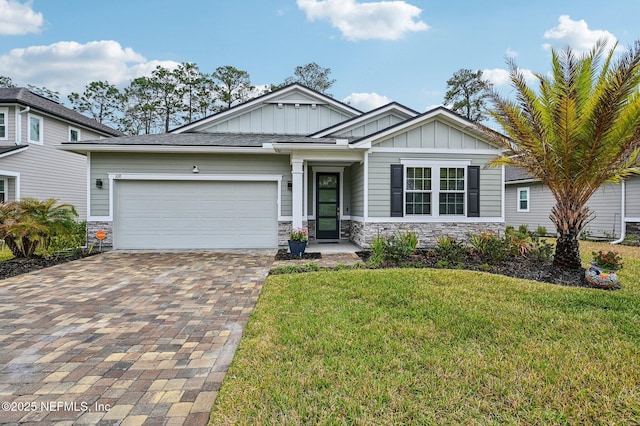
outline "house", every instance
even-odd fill
[[[87,207],[87,162],[84,156],[56,149],[62,142],[77,141],[122,135],[122,133],[89,118],[58,103],[35,94],[24,88],[0,88],[0,201],[11,201],[29,197],[41,199],[56,198],[59,202],[74,204],[81,218],[86,218]]]
[[[102,229],[108,234],[104,244],[120,249],[245,248],[275,247],[285,244],[291,228],[308,228],[310,239],[327,242],[348,239],[364,247],[377,235],[408,229],[418,232],[422,245],[431,245],[441,233],[465,239],[469,232],[489,229],[498,231],[504,228],[504,173],[502,168],[484,168],[488,161],[501,153],[473,123],[444,108],[437,108],[422,114],[394,102],[366,113],[299,84],[293,84],[164,134],[66,142],[61,149],[87,155],[89,167],[89,236]]]
[[[587,235],[596,238],[603,238],[611,240],[623,239],[628,234],[640,235],[640,176],[633,176],[625,180],[620,184],[606,184],[597,190],[588,201],[587,206],[594,212],[594,216],[585,229]],[[538,226],[544,226],[549,234],[555,233],[555,227],[549,218],[552,208],[556,202],[548,188],[532,177],[524,170],[514,167],[506,167],[505,171],[506,201],[505,220],[507,225],[517,227],[521,225],[526,225],[534,232]]]

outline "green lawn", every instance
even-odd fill
[[[213,409],[212,424],[355,424],[359,425],[426,424],[636,424],[640,421],[640,248],[614,247],[621,251],[627,266],[620,272],[621,291],[609,291],[564,287],[476,272],[440,270],[360,270],[272,276],[268,279]],[[610,245],[580,242],[586,264],[593,249],[609,250]]]

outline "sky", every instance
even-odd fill
[[[442,105],[449,78],[461,68],[481,71],[505,97],[510,94],[506,60],[512,58],[533,84],[535,73],[546,74],[550,69],[552,49],[561,50],[569,46],[577,52],[587,52],[599,38],[605,38],[622,52],[640,38],[640,0],[537,0],[533,1],[481,0],[399,0],[395,1],[331,0],[82,0],[0,0],[0,76],[9,76],[18,87],[30,84],[58,91],[64,103],[69,92],[82,92],[91,81],[106,81],[124,89],[133,78],[149,74],[158,65],[169,68],[184,62],[196,63],[202,72],[211,73],[218,67],[229,65],[249,73],[253,86],[279,84],[294,74],[295,67],[313,62],[332,71],[330,76],[337,81],[328,92],[336,98],[364,111],[395,101],[420,112]]]

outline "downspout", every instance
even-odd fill
[[[621,186],[621,235],[619,239],[614,241],[610,242],[610,244],[620,244],[625,240],[626,236],[625,210],[626,192],[626,181],[622,179]]]
[[[21,145],[22,141],[22,125],[21,114],[26,113],[30,111],[30,106],[28,106],[23,110],[19,110],[17,116],[16,131],[16,145]],[[19,105],[18,108],[19,109]]]

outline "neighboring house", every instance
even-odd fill
[[[164,134],[65,143],[62,149],[86,154],[89,158],[90,206],[88,221],[91,236],[100,228],[108,233],[106,243],[120,249],[227,248],[255,248],[284,246],[291,228],[308,227],[311,239],[329,242],[347,238],[364,247],[377,235],[408,229],[418,232],[422,246],[434,244],[436,236],[444,234],[466,239],[469,232],[489,229],[498,231],[504,228],[504,168],[484,168],[488,161],[501,153],[473,123],[442,107],[420,114],[395,102],[366,113],[298,84],[293,84]]]
[[[623,238],[627,234],[633,234],[640,235],[640,176],[635,176],[625,180],[620,184],[606,184],[597,190],[586,205],[594,212],[593,218],[585,228],[589,236],[597,238],[607,238],[612,240]],[[555,228],[550,219],[551,209],[556,203],[549,189],[523,170],[515,167],[507,167],[505,171],[506,195],[506,205],[505,216],[507,225],[517,227],[524,224],[528,226],[531,231],[535,231],[538,226],[544,226],[549,234],[555,234]]]
[[[87,192],[87,160],[84,156],[56,149],[62,142],[77,141],[122,135],[122,133],[65,107],[58,103],[35,94],[23,88],[0,88],[0,200],[4,202],[29,197],[41,199],[56,198],[59,202],[74,204],[82,220],[86,218]]]

